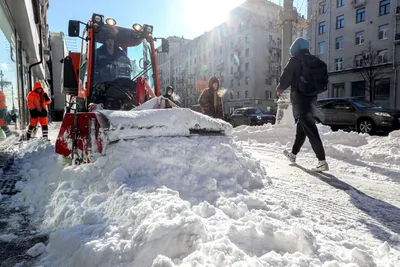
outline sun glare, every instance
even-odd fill
[[[193,0],[184,0],[184,21],[194,33],[202,34],[204,31],[208,31],[217,26],[228,19],[229,13],[230,11],[245,1],[246,0],[203,0],[199,1]]]

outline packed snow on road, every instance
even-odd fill
[[[15,164],[20,166],[23,180],[16,185],[22,191],[13,197],[13,204],[27,207],[39,231],[50,234],[47,246],[38,244],[28,252],[39,257],[41,266],[147,266],[151,267],[250,266],[292,267],[296,266],[349,267],[400,267],[400,151],[400,131],[394,132],[387,137],[372,137],[355,133],[331,132],[327,127],[319,126],[331,169],[325,175],[308,171],[315,163],[315,157],[307,143],[298,157],[298,165],[290,165],[282,154],[282,150],[291,146],[293,139],[293,130],[283,126],[264,125],[253,127],[241,126],[233,130],[232,136],[204,137],[151,137],[119,142],[108,147],[105,155],[92,164],[68,167],[54,152],[54,145],[36,139],[20,146]],[[54,128],[53,136],[58,133]]]

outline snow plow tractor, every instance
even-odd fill
[[[231,129],[230,125],[221,120],[215,120],[192,110],[179,107],[174,100],[172,87],[168,87],[165,93],[161,95],[157,57],[158,53],[168,53],[169,44],[167,39],[153,37],[153,27],[149,25],[133,24],[132,28],[125,28],[117,26],[115,20],[111,18],[105,19],[103,15],[93,14],[88,23],[73,20],[69,21],[68,33],[69,37],[78,37],[82,39],[81,53],[70,53],[62,60],[64,69],[64,78],[62,88],[62,92],[68,99],[62,124],[56,141],[55,152],[63,156],[71,159],[73,164],[91,163],[98,157],[105,154],[107,146],[120,140],[128,140],[142,137],[208,135],[226,135]],[[156,49],[155,43],[157,39],[161,39],[161,46]],[[80,37],[80,25],[84,25],[83,35]]]

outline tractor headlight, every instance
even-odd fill
[[[134,23],[136,24],[133,24],[132,28],[136,31],[138,31],[139,32],[143,30],[143,28],[140,24]]]
[[[106,20],[106,24],[110,25],[111,26],[115,26],[117,24],[115,20],[112,18],[107,18]]]
[[[94,21],[98,23],[102,22],[101,21],[101,16],[97,15],[94,16]]]
[[[390,117],[392,116],[388,113],[382,112],[375,112],[375,115],[382,117]]]
[[[261,116],[257,116],[257,119],[260,120],[263,118]]]

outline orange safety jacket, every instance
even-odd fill
[[[48,105],[52,102],[51,100],[43,90],[39,93],[36,89],[30,92],[27,97],[27,101],[28,109],[31,109],[29,110],[36,108],[40,110],[43,108],[47,110],[48,110],[47,105]],[[45,94],[46,95],[48,100],[46,100]]]
[[[6,97],[4,93],[0,91],[0,109],[5,109],[6,107]]]

